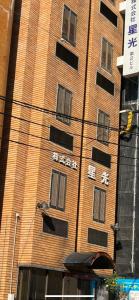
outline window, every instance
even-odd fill
[[[109,80],[101,74],[98,72],[97,71],[96,84],[98,85],[110,94],[113,95],[114,95],[114,83]]]
[[[64,210],[65,204],[66,186],[66,180],[67,176],[64,174],[55,170],[52,171],[51,185],[50,202],[50,206],[57,209],[62,210]]]
[[[47,291],[47,295],[62,295],[62,272],[51,270],[49,270],[48,273]],[[49,298],[45,297],[47,298],[43,298],[39,299],[38,297],[38,300],[49,299]],[[53,299],[55,298],[54,296]],[[60,296],[59,298],[61,298]]]
[[[72,97],[72,93],[63,87],[59,85],[58,88],[57,103],[57,107],[56,112],[60,114],[64,114],[68,116],[72,115],[71,114],[71,105]],[[65,116],[56,115],[58,116],[56,118],[61,121],[67,124],[70,124],[70,119]]]
[[[32,268],[29,280],[30,280],[29,285],[30,283],[30,289],[29,300],[34,299],[45,299],[45,295],[46,281],[47,271],[43,269]]]
[[[97,135],[97,140],[103,143],[107,144],[109,139],[109,132],[110,120],[109,115],[108,115],[104,112],[100,110],[98,112],[98,120]],[[100,126],[98,125],[102,125],[102,127]]]
[[[77,295],[78,283],[78,279],[74,277],[66,276],[64,276],[63,289],[63,295]],[[64,297],[67,299],[69,298]],[[73,299],[72,296],[71,299]]]
[[[57,42],[56,45],[56,56],[62,60],[70,66],[76,70],[78,70],[78,57],[73,53],[64,47],[64,46]]]
[[[112,61],[113,51],[113,47],[104,37],[102,40],[102,48],[101,63],[101,67],[108,71],[108,72],[112,73]]]
[[[50,141],[59,145],[69,150],[73,151],[73,136],[70,135],[61,130],[54,127],[55,126],[50,126]]]
[[[43,215],[43,232],[54,235],[60,236],[66,238],[68,237],[68,222],[63,220],[51,217],[47,215]]]
[[[111,168],[111,155],[102,151],[101,150],[94,147],[92,149],[92,160],[107,167],[107,168]]]
[[[46,290],[46,286],[47,270],[36,268],[27,268],[21,267],[19,270],[18,284],[17,291],[17,298],[15,299],[22,300],[41,299],[45,299]]]
[[[101,14],[103,14],[113,25],[117,27],[117,15],[114,14],[101,0],[100,9]]]
[[[62,37],[73,45],[75,46],[76,42],[76,29],[77,19],[77,15],[66,6],[64,6],[63,23],[62,33]]]
[[[123,105],[127,103],[128,102],[136,102],[138,98],[138,77],[136,76],[137,77],[126,78],[122,78],[122,103]]]
[[[107,247],[108,238],[108,234],[107,232],[103,232],[92,228],[88,228],[88,243],[89,243],[101,246]],[[102,268],[102,267],[103,266],[99,267]]]
[[[106,191],[103,190],[95,187],[94,192],[94,197],[93,214],[93,220],[99,222],[104,223],[105,221],[105,214],[106,198]]]
[[[26,300],[26,299],[28,300],[29,296],[29,288],[30,290],[29,286],[30,270],[29,268],[20,268],[19,271],[18,280],[17,297],[18,300]]]

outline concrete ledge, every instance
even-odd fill
[[[125,13],[126,7],[126,1],[124,1],[120,3],[119,6],[119,12],[124,13]]]
[[[123,67],[124,56],[119,56],[121,57],[117,57],[117,67],[120,67],[118,68]]]

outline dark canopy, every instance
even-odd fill
[[[65,259],[64,264],[66,268],[73,271],[77,271],[86,272],[92,269],[114,269],[114,263],[110,255],[104,252],[95,252],[83,253],[73,252]]]

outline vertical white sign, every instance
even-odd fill
[[[139,300],[139,291],[130,291],[129,294],[129,300]]]
[[[124,57],[123,72],[123,76],[132,76],[139,73],[139,0],[126,0],[126,6],[125,25],[124,45]]]

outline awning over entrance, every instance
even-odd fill
[[[82,253],[74,252],[65,258],[64,263],[65,267],[71,271],[74,271],[89,272],[92,268],[93,270],[98,269],[114,269],[114,263],[110,255],[104,252],[96,252]]]

